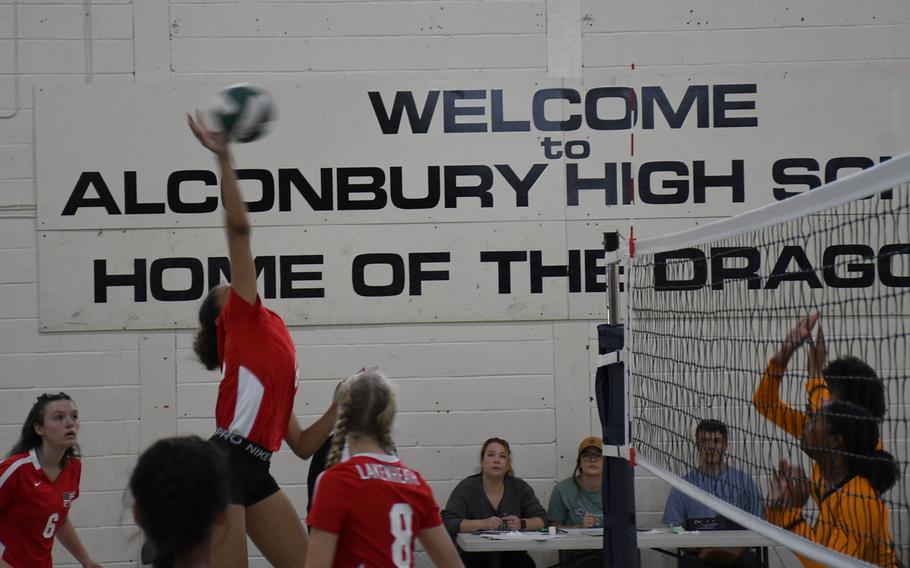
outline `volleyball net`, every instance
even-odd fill
[[[775,540],[803,556],[833,566],[856,565],[856,558],[874,565],[910,565],[910,420],[910,359],[910,154],[789,199],[693,230],[636,242],[624,264],[625,360],[631,404],[630,440],[639,462],[686,495],[704,503],[729,520]],[[697,426],[705,420],[719,421],[726,426],[725,446],[696,437]],[[717,475],[729,469],[743,475]]]

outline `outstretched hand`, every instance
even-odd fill
[[[203,146],[219,156],[226,156],[228,153],[228,138],[224,133],[210,130],[205,127],[201,112],[197,110],[195,118],[187,112],[186,116],[188,125],[195,136]]]
[[[826,357],[826,347],[824,335],[821,324],[819,324],[816,335],[815,341],[810,343],[807,356],[807,366],[808,376],[811,378],[822,376],[822,369],[824,368]]]
[[[775,356],[775,361],[781,366],[785,366],[794,352],[805,342],[812,339],[812,335],[813,329],[821,314],[817,311],[800,319],[794,327],[788,332]]]
[[[784,344],[792,347],[794,350],[812,337],[812,331],[821,313],[817,311],[807,316],[802,318],[798,322],[788,333],[784,340]]]
[[[802,466],[791,466],[787,460],[781,460],[777,471],[772,474],[770,499],[773,504],[782,508],[802,508],[808,500],[809,494],[809,481]]]

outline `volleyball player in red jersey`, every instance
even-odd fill
[[[51,395],[43,394],[34,403],[23,426],[20,438],[4,461],[0,462],[0,567],[25,568],[50,568],[52,564],[52,547],[56,536],[64,546],[85,568],[100,568],[83,546],[68,516],[71,505],[78,496],[81,471],[77,441],[79,425],[78,412],[72,399],[64,393]]]
[[[263,306],[257,292],[256,272],[251,247],[251,228],[238,187],[227,140],[223,134],[206,129],[198,113],[196,119],[186,116],[190,128],[201,144],[216,155],[221,175],[221,194],[230,265],[230,285],[213,288],[199,309],[200,324],[194,343],[194,350],[207,369],[222,369],[216,408],[216,433],[211,440],[226,450],[230,475],[231,503],[227,511],[227,521],[213,537],[212,565],[221,568],[246,567],[248,562],[245,534],[249,536],[270,563],[279,568],[297,568],[303,566],[306,557],[307,535],[293,505],[269,473],[270,460],[284,438],[296,455],[306,460],[321,446],[331,431],[337,413],[334,403],[310,428],[302,429],[292,411],[297,385],[296,351],[287,328],[279,316]]]
[[[393,391],[384,376],[374,370],[363,370],[342,383],[338,396],[339,408],[332,448],[328,460],[329,467],[318,479],[313,504],[307,521],[311,529],[311,540],[306,564],[307,568],[349,567],[406,568],[413,566],[414,537],[419,538],[435,565],[444,568],[463,568],[463,564],[442,523],[439,508],[429,487],[418,472],[403,465],[394,454],[390,434],[396,406]],[[351,458],[338,464],[344,443],[348,443]]]

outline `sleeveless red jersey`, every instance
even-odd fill
[[[15,454],[0,463],[0,559],[14,568],[50,568],[52,564],[52,549],[56,530],[67,518],[71,504],[79,495],[79,485],[81,474],[81,462],[77,459],[70,459],[56,480],[50,481],[42,470],[34,449],[27,452]]]
[[[226,302],[219,316],[217,328],[219,357],[223,375],[219,385],[216,409],[216,424],[219,428],[240,435],[265,449],[273,452],[278,450],[286,433],[297,387],[296,351],[287,328],[280,316],[263,306],[258,294],[254,305],[249,304],[231,288]]]
[[[419,473],[402,465],[397,457],[383,454],[361,453],[325,471],[318,479],[312,508],[307,519],[308,525],[339,536],[333,567],[356,568],[360,566],[402,568],[413,567],[414,540],[420,531],[443,524],[439,508],[429,487]]]

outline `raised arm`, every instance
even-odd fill
[[[196,120],[188,114],[187,121],[190,128],[201,144],[215,154],[221,174],[221,199],[224,210],[224,223],[228,245],[231,276],[231,286],[238,295],[250,304],[255,304],[257,295],[256,272],[251,247],[251,229],[245,204],[242,200],[233,167],[231,155],[227,139],[224,134],[206,129],[202,121],[201,114],[197,112]]]
[[[820,315],[820,312],[814,312],[808,316],[801,318],[795,326],[786,335],[772,361],[775,365],[783,369],[786,369],[790,359],[797,349],[804,343],[811,340],[814,327]]]
[[[302,429],[295,415],[291,413],[285,439],[289,446],[295,454],[302,459],[309,459],[323,444],[331,433],[337,417],[337,407],[333,402],[321,417],[306,429]]]
[[[863,559],[876,565],[897,568],[897,562],[890,541],[890,532],[888,526],[888,512],[883,502],[875,495],[873,490],[846,493],[841,495],[833,495],[826,498],[835,502],[825,502],[816,524],[811,524],[803,517],[802,508],[808,494],[808,487],[796,490],[801,495],[794,498],[788,498],[788,493],[793,493],[794,482],[786,483],[779,473],[772,477],[772,498],[767,511],[768,521],[816,543],[847,556]],[[804,566],[811,568],[821,568],[825,565],[801,557]],[[807,482],[801,472],[796,476],[789,476],[805,486]]]
[[[810,527],[803,516],[802,510],[810,495],[809,482],[801,466],[793,466],[786,460],[781,459],[777,470],[772,473],[770,485],[770,494],[765,514],[767,521],[782,527],[806,538],[812,539]]]
[[[793,437],[800,438],[806,419],[805,413],[794,409],[781,399],[780,394],[782,379],[785,369],[775,365],[773,358],[768,365],[753,396],[753,403],[756,409],[761,415],[787,432]]]
[[[821,324],[819,324],[814,342],[810,343],[807,353],[807,367],[809,379],[806,384],[806,394],[809,407],[812,411],[816,411],[829,400],[830,394],[827,383],[823,377],[822,371],[825,365],[826,355],[826,346],[825,339]]]
[[[816,312],[800,319],[796,325],[788,332],[777,351],[770,361],[753,396],[753,403],[757,411],[767,419],[782,428],[794,437],[800,437],[806,418],[805,413],[793,409],[780,398],[780,391],[783,377],[790,360],[797,349],[804,343],[812,338],[812,331],[819,317],[820,313]],[[817,351],[813,348],[810,352],[810,368]]]
[[[289,446],[295,454],[302,459],[310,459],[325,443],[334,428],[337,417],[340,390],[344,381],[339,381],[336,385],[330,405],[323,415],[315,422],[306,429],[302,429],[295,415],[291,413],[285,439]]]

